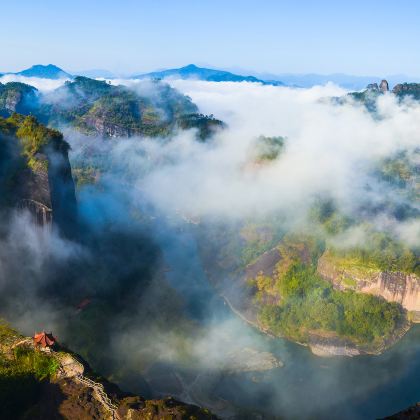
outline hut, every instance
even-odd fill
[[[35,334],[33,338],[35,347],[38,347],[42,349],[48,349],[54,346],[56,342],[56,338],[51,334],[53,333],[46,333],[44,330],[43,332],[35,333]]]

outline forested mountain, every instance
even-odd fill
[[[200,114],[197,106],[187,97],[165,83],[158,81],[143,81],[138,87],[131,89],[124,86],[116,86],[103,81],[78,76],[52,92],[43,94],[33,87],[22,83],[12,82],[5,84],[0,84],[0,115],[8,116],[15,112],[34,115],[43,123],[56,127],[68,125],[88,135],[100,135],[106,137],[128,137],[137,135],[146,136],[167,136],[176,129],[198,128],[198,138],[203,140],[211,135],[214,130],[223,127],[223,123],[212,116],[207,116]]]

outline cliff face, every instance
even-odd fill
[[[107,116],[99,114],[100,115],[91,115],[83,120],[88,128],[92,130],[96,133],[103,137],[109,137],[113,138],[122,137],[130,137],[132,134],[130,129],[121,125],[114,124],[108,121]]]
[[[53,215],[53,220],[65,234],[70,236],[77,221],[77,207],[74,181],[72,175],[70,162],[68,156],[68,148],[66,144],[62,144],[59,148],[47,150],[48,162],[48,182]]]
[[[61,133],[48,129],[40,124],[32,117],[24,117],[16,115],[7,119],[0,118],[0,142],[5,153],[2,157],[1,164],[4,168],[0,174],[0,189],[2,193],[2,206],[15,207],[28,210],[39,224],[43,225],[53,222],[57,224],[64,233],[69,233],[76,220],[76,204],[75,189],[68,157],[68,145],[63,139]],[[33,144],[35,138],[40,142],[39,146]]]
[[[21,209],[26,209],[33,215],[37,223],[41,225],[45,225],[51,223],[53,220],[53,216],[51,194],[51,190],[49,181],[48,172],[45,168],[48,162],[46,155],[39,155],[37,157],[39,161],[45,164],[36,169],[25,168],[20,171],[17,176],[18,187],[17,196],[17,207]]]
[[[36,102],[36,88],[19,82],[9,82],[11,83],[4,84],[0,83],[0,115],[8,116],[15,112],[26,113],[30,113]]]
[[[414,312],[414,321],[420,321],[420,278],[413,273],[409,274],[400,272],[385,272],[374,269],[360,269],[356,267],[347,267],[340,263],[340,260],[334,257],[327,251],[321,257],[318,262],[317,271],[324,279],[330,281],[336,288],[341,290],[350,289],[363,293],[367,293],[381,296],[388,301],[400,303],[406,310]]]
[[[25,168],[19,175],[19,184],[20,186],[19,197],[17,204],[19,208],[28,210],[35,218],[36,222],[42,225],[53,223],[59,227],[65,233],[70,233],[76,221],[76,203],[75,188],[71,172],[71,169],[67,151],[48,150],[46,153],[38,154],[37,159],[45,164],[39,167],[33,168]]]

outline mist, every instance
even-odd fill
[[[191,81],[173,81],[173,85],[193,99],[204,113],[213,113],[227,123],[228,128],[216,134],[212,141],[201,143],[197,142],[193,131],[180,132],[169,140],[132,138],[115,141],[88,140],[69,134],[74,160],[83,159],[87,151],[101,155],[119,176],[131,184],[130,199],[132,203],[148,204],[163,215],[169,217],[205,219],[213,218],[230,222],[275,214],[282,215],[287,225],[302,225],[315,201],[321,197],[331,198],[342,213],[351,216],[360,214],[362,206],[377,207],[383,205],[384,199],[395,204],[413,206],[418,210],[418,203],[411,202],[398,191],[372,176],[379,161],[406,150],[408,160],[417,166],[420,122],[420,105],[408,101],[401,104],[390,94],[378,99],[378,114],[374,117],[362,106],[351,102],[338,106],[326,99],[332,96],[341,96],[346,93],[335,85],[318,86],[311,89],[297,89],[267,86],[251,83],[218,83]],[[285,137],[285,146],[278,158],[268,164],[260,165],[255,163],[256,142],[260,135]],[[386,209],[370,216],[373,225],[403,236],[408,230]],[[141,86],[136,81],[126,81],[127,86]],[[106,180],[112,182],[112,172],[106,174]],[[409,243],[419,244],[413,234]],[[404,224],[416,223],[413,219]]]
[[[17,82],[27,84],[32,86],[36,88],[42,92],[50,92],[54,90],[63,85],[69,79],[49,79],[33,77],[29,77],[12,74],[6,74],[0,77],[0,83],[5,84],[11,82]]]
[[[265,86],[253,83],[220,83],[172,80],[171,85],[190,97],[204,114],[213,114],[228,125],[206,142],[197,142],[195,130],[179,131],[168,138],[129,138],[107,139],[83,135],[68,127],[61,127],[71,147],[70,160],[74,171],[83,165],[99,168],[95,184],[77,186],[79,229],[74,237],[68,238],[55,228],[34,226],[26,213],[14,211],[2,220],[0,247],[0,289],[6,317],[28,335],[39,329],[52,330],[64,344],[81,353],[94,367],[126,389],[148,395],[174,394],[191,403],[208,405],[223,416],[238,415],[237,407],[249,396],[251,416],[257,411],[310,417],[345,403],[346,398],[363,399],[364,393],[379,389],[392,378],[386,364],[391,359],[400,360],[404,346],[377,362],[378,376],[370,379],[365,360],[351,362],[339,360],[314,361],[308,350],[280,339],[269,339],[234,315],[208,280],[208,269],[201,260],[199,234],[201,224],[235,226],[246,221],[277,215],[285,231],[309,229],[311,222],[308,214],[320,196],[332,199],[340,211],[349,216],[361,215],[363,206],[380,207],[384,200],[410,205],[419,210],[418,204],[373,177],[375,166],[383,159],[405,150],[409,160],[417,164],[420,127],[420,105],[409,101],[399,103],[389,94],[378,99],[378,112],[375,117],[362,106],[349,102],[338,106],[327,98],[346,95],[346,91],[332,84],[305,89]],[[420,246],[419,219],[400,220],[385,208],[365,220],[380,230],[386,230],[415,248]],[[255,153],[259,136],[280,136],[284,138],[284,147],[277,158],[265,164],[256,163]],[[237,360],[244,347],[263,354],[262,360],[278,363],[273,369],[256,373],[247,371]],[[330,239],[339,246],[352,246],[365,242],[366,232],[361,225]],[[334,389],[337,400],[314,402],[304,409],[296,406],[300,397],[300,386],[315,399],[313,388],[318,385],[324,398]],[[122,84],[153,99],[155,94],[152,86],[146,82],[119,80]],[[43,92],[53,91],[59,81],[28,81]],[[349,366],[355,369],[346,381],[340,381]],[[258,411],[252,404],[261,396]],[[46,95],[49,101],[64,99]],[[365,383],[355,390],[362,376]],[[309,384],[301,385],[306,375]],[[290,380],[290,390],[284,389]]]

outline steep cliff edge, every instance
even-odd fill
[[[326,280],[332,283],[334,287],[339,290],[353,290],[357,292],[366,293],[381,296],[389,302],[396,302],[400,304],[408,311],[413,313],[412,320],[415,322],[420,322],[420,279],[415,273],[392,272],[382,271],[374,267],[361,266],[356,263],[352,264],[346,259],[334,256],[331,252],[327,251],[319,258],[317,269],[318,273]]]
[[[45,224],[53,222],[65,232],[69,232],[76,220],[76,204],[75,189],[68,157],[69,146],[64,140],[62,134],[56,130],[48,129],[31,116],[25,117],[14,113],[12,116],[6,119],[0,117],[0,141],[2,153],[1,161],[2,169],[0,173],[0,189],[2,193],[1,204],[11,208],[27,209],[35,218],[39,224]]]
[[[46,351],[34,347],[32,338],[24,337],[3,323],[0,324],[0,418],[63,419],[175,419],[217,419],[208,410],[180,402],[172,398],[146,400],[145,398],[121,391],[117,386],[96,375],[84,361],[74,354],[65,349],[59,347]]]
[[[37,89],[27,84],[16,82],[10,82],[6,84],[0,83],[0,116],[9,116],[15,112],[27,114],[33,111],[33,107],[37,105]]]

